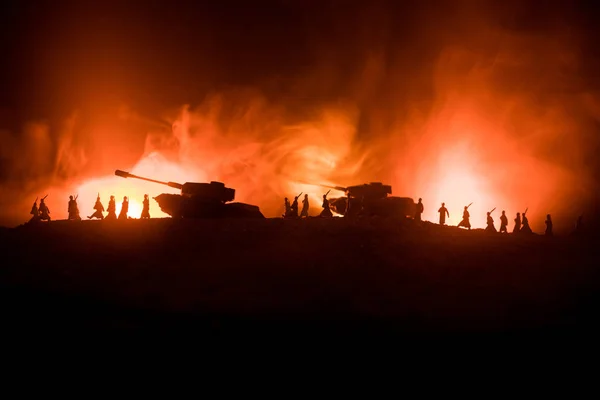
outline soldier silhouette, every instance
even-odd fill
[[[32,206],[30,213],[32,216],[29,222],[35,222],[39,220],[39,210],[37,204],[37,197]]]
[[[301,194],[297,196],[296,195],[290,209],[290,213],[291,217],[296,218],[298,217],[298,206],[299,208],[298,202],[298,198]]]
[[[470,218],[470,214],[468,211],[468,209],[470,205],[464,207],[462,220],[460,222],[457,226],[460,227],[464,227],[468,229],[469,230],[471,229]]]
[[[508,233],[507,231],[507,227],[508,221],[507,217],[505,213],[505,210],[503,210],[500,219],[501,225],[499,231],[501,233]]]
[[[546,225],[545,235],[548,236],[553,236],[553,224],[550,213],[549,215],[548,213],[547,216],[545,223]]]
[[[45,198],[40,199],[39,212],[39,218],[40,220],[44,220],[51,221],[51,217],[49,216],[50,212],[50,211],[46,204],[45,203]]]
[[[301,212],[300,217],[308,217],[309,203],[308,195],[306,193],[302,202],[303,206]]]
[[[439,217],[439,224],[441,225],[445,225],[445,223],[446,215],[449,219],[449,212],[447,208],[445,207],[445,203],[442,203],[440,208],[438,209]]]
[[[150,219],[149,208],[149,199],[147,194],[144,195],[142,214],[141,212],[140,220],[141,219]]]
[[[323,197],[322,207],[323,209],[321,213],[320,214],[321,217],[332,217],[333,215],[330,209],[329,202],[328,198],[327,200],[327,195],[326,193]]]
[[[114,195],[111,195],[110,198],[107,210],[108,213],[106,217],[107,220],[115,220],[117,219],[116,210],[116,206],[115,199]]]
[[[530,228],[527,216],[526,217],[527,209],[522,215],[522,225],[520,231],[520,233],[528,234],[532,234],[533,233],[531,228]]]
[[[127,216],[128,210],[128,206],[129,204],[127,196],[124,196],[122,204],[122,206],[118,219],[122,220],[121,219],[125,220],[129,217]]]
[[[515,224],[513,229],[513,233],[519,233],[521,229],[522,224],[521,220],[521,216],[519,212],[517,212],[516,217],[514,220]]]
[[[494,225],[494,221],[491,215],[491,212],[487,212],[487,225],[485,231],[488,232],[492,233],[496,233],[497,231]]]
[[[100,200],[99,192],[94,206],[94,208],[95,212],[90,216],[86,217],[89,219],[96,218],[98,218],[102,220],[104,219],[103,212],[104,212],[104,208]]]
[[[285,197],[284,202],[285,212],[283,216],[284,218],[289,217],[290,217],[291,213],[291,206],[287,197]]]
[[[424,206],[422,202],[422,198],[419,198],[416,207],[415,217],[414,218],[415,220],[420,222],[421,220],[421,216],[424,211]]]
[[[72,195],[70,197],[69,195],[68,210],[68,220],[81,220],[76,199],[77,199],[78,195],[75,199]]]

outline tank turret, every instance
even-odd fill
[[[371,182],[371,183],[346,187],[338,186],[334,186],[330,188],[344,192],[346,197],[330,198],[330,206],[331,210],[338,214],[346,216],[363,215],[389,217],[412,217],[416,209],[416,205],[411,197],[397,197],[391,196],[392,192],[392,185],[386,185],[380,182]],[[350,207],[347,206],[349,201]]]
[[[133,178],[156,183],[180,190],[180,194],[174,194],[164,193],[154,197],[163,212],[176,218],[264,218],[258,206],[242,203],[231,203],[235,198],[235,189],[225,187],[224,183],[213,181],[209,183],[187,182],[182,184],[174,182],[166,182],[138,176],[121,170],[116,170],[115,175],[125,178]]]

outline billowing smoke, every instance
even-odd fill
[[[534,230],[541,231],[546,214],[552,213],[557,231],[570,231],[578,214],[591,216],[598,201],[598,165],[600,97],[583,73],[582,34],[558,16],[541,30],[523,30],[515,20],[522,10],[517,6],[503,10],[476,8],[467,2],[467,7],[415,11],[414,24],[404,27],[407,36],[400,40],[390,11],[374,5],[368,12],[353,11],[355,31],[342,24],[332,24],[329,40],[309,37],[317,63],[302,73],[232,88],[207,91],[196,105],[175,104],[161,115],[144,115],[133,106],[104,110],[101,117],[72,117],[66,125],[55,129],[42,123],[28,125],[18,134],[2,131],[1,220],[6,226],[26,222],[32,200],[49,192],[49,208],[56,208],[55,218],[65,218],[67,195],[80,193],[80,210],[91,209],[98,191],[106,204],[109,194],[140,200],[144,192],[154,195],[171,189],[150,183],[135,182],[112,176],[116,168],[157,179],[173,181],[221,181],[236,189],[236,200],[258,205],[266,216],[280,216],[284,198],[308,192],[315,215],[323,189],[319,184],[344,186],[376,181],[392,184],[394,196],[424,198],[426,219],[435,221],[442,201],[450,210],[450,224],[459,222],[463,206],[473,203],[470,209],[474,226],[484,227],[485,213],[496,207],[495,220],[504,209],[511,221],[515,213],[527,210]],[[352,46],[331,46],[345,38]]]

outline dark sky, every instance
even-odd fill
[[[28,119],[62,117],[75,109],[107,102],[123,101],[141,111],[150,113],[168,106],[200,101],[206,92],[230,85],[249,85],[261,87],[273,95],[284,94],[290,90],[289,83],[325,62],[335,66],[339,84],[321,88],[312,88],[308,96],[344,95],[345,82],[352,77],[365,49],[394,47],[411,62],[395,63],[399,67],[427,69],[443,43],[429,40],[427,32],[447,29],[449,38],[460,26],[456,14],[464,11],[464,7],[457,9],[456,2],[398,1],[250,1],[24,1],[6,0],[0,7],[0,48],[4,59],[0,76],[2,124],[11,129]],[[542,31],[554,28],[557,18],[584,35],[590,35],[583,50],[591,71],[598,67],[593,28],[597,21],[590,2],[549,2],[542,7],[539,2],[490,2],[489,13],[496,15],[498,23],[517,31]],[[590,84],[596,83],[590,72]]]

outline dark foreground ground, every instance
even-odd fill
[[[255,221],[216,221],[134,220],[110,223],[98,221],[69,222],[65,221],[0,230],[3,259],[0,274],[2,328],[5,332],[128,331],[216,333],[241,332],[247,333],[283,332],[350,335],[354,333],[393,334],[508,332],[526,333],[553,332],[590,332],[597,327],[600,299],[599,243],[597,239],[500,236],[433,225],[413,226],[411,221],[316,219],[297,221],[274,219]]]

